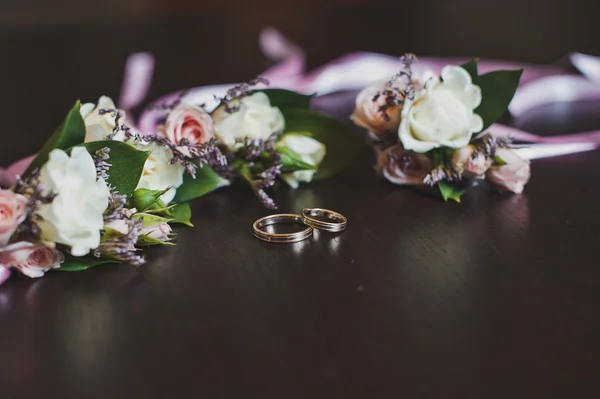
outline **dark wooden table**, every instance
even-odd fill
[[[501,196],[481,187],[467,194],[462,204],[446,203],[379,180],[373,169],[373,155],[367,152],[353,168],[330,180],[317,182],[294,191],[282,187],[273,194],[282,211],[296,212],[306,206],[330,207],[349,217],[348,231],[336,236],[320,234],[307,241],[290,245],[270,245],[254,239],[250,226],[255,219],[268,213],[245,187],[224,188],[193,203],[195,228],[177,229],[177,246],[151,251],[149,264],[143,267],[109,266],[78,273],[51,273],[41,280],[12,279],[0,288],[0,398],[305,398],[589,398],[597,396],[600,352],[600,265],[597,258],[600,239],[600,151],[533,162],[533,176],[523,195]],[[257,74],[267,63],[258,55],[237,59],[230,50],[209,43],[210,58],[184,53],[177,64],[175,42],[163,37],[183,37],[178,46],[192,47],[189,27],[139,28],[119,25],[113,28],[82,28],[3,35],[0,113],[2,121],[0,159],[4,165],[36,150],[77,96],[90,101],[103,92],[116,95],[124,59],[129,50],[149,49],[158,54],[158,73],[153,95],[195,84],[239,80]],[[583,103],[543,107],[514,122],[532,131],[546,134],[600,128],[600,104]],[[320,107],[345,120],[351,111],[354,92],[317,99]],[[233,47],[243,55],[258,51],[240,44]]]

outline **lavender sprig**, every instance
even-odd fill
[[[107,162],[110,157],[110,148],[105,147],[98,150],[92,155],[95,165],[97,173],[97,177],[107,182],[108,178],[108,171],[112,165]]]
[[[100,244],[100,246],[93,251],[93,255],[98,258],[107,258],[121,261],[129,263],[135,266],[139,266],[146,263],[146,259],[142,256],[137,254],[135,246],[141,233],[143,220],[141,219],[135,221],[130,219],[126,219],[128,229],[128,233],[106,241]]]
[[[479,152],[483,153],[486,157],[493,158],[495,154],[497,148],[510,148],[512,144],[512,138],[508,137],[509,138],[499,139],[488,133],[481,135],[472,141],[472,145],[475,147],[475,152]]]
[[[413,54],[408,53],[399,58],[403,65],[401,70],[393,76],[387,83],[387,89],[377,92],[372,99],[373,102],[379,102],[383,97],[383,103],[378,109],[385,121],[390,121],[391,119],[387,112],[390,108],[403,105],[406,99],[413,100],[416,91],[413,76],[412,65],[417,61],[417,57]]]
[[[268,85],[269,83],[267,79],[261,77],[257,77],[249,81],[242,83],[232,87],[227,91],[226,95],[222,97],[214,96],[215,100],[223,104],[225,112],[230,114],[234,113],[238,111],[240,107],[239,100],[243,97],[247,96],[250,92],[253,87],[259,84],[263,84]]]
[[[116,192],[111,192],[111,196],[109,198],[109,205],[107,209],[104,214],[104,222],[110,222],[126,218],[128,211],[126,207],[127,200],[127,196]]]
[[[461,182],[462,178],[461,174],[456,171],[450,166],[442,164],[436,167],[428,174],[426,176],[423,181],[426,185],[433,186],[441,181],[454,182]]]
[[[238,173],[249,183],[251,188],[255,194],[260,200],[264,206],[270,209],[278,209],[275,203],[264,190],[271,187],[275,184],[276,178],[281,174],[282,166],[281,155],[277,152],[275,144],[282,134],[280,131],[271,135],[267,140],[246,138],[236,140],[241,146],[237,149],[233,163]]]
[[[39,239],[41,232],[38,223],[44,220],[42,216],[38,214],[40,206],[51,203],[57,195],[48,191],[40,184],[40,173],[39,169],[34,169],[26,179],[20,177],[14,189],[14,193],[22,195],[27,199],[26,210],[26,218],[19,226],[16,233],[18,235],[27,236],[33,239]]]

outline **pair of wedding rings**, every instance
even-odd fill
[[[345,230],[347,225],[347,218],[340,213],[325,209],[317,208],[305,208],[300,215],[296,214],[279,214],[267,216],[256,220],[253,225],[254,233],[255,237],[265,242],[278,243],[292,243],[301,241],[310,237],[313,233],[313,229],[316,229],[329,232],[341,232]],[[272,233],[265,230],[265,227],[283,223],[288,224],[297,224],[306,227],[300,231],[289,233]],[[326,221],[318,219],[323,217]]]

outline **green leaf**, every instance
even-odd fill
[[[170,210],[172,217],[171,222],[183,224],[188,226],[193,227],[191,220],[192,214],[190,206],[188,203],[183,203],[174,207]]]
[[[277,149],[281,156],[282,166],[282,173],[290,173],[295,171],[306,170],[312,170],[316,169],[316,166],[303,161],[298,154],[291,150],[287,147],[283,146],[278,146]]]
[[[177,190],[176,195],[173,201],[179,203],[186,202],[206,194],[218,188],[229,184],[229,182],[216,174],[212,169],[205,165],[202,167],[198,167],[196,171],[196,179],[192,178],[189,174],[184,174],[183,183]]]
[[[111,240],[124,235],[124,234],[114,229],[104,226],[101,239],[101,243]]]
[[[146,235],[140,235],[138,238],[136,245],[141,247],[145,246],[162,245],[175,245],[175,244],[168,241],[165,241],[150,237]]]
[[[78,100],[67,115],[65,119],[55,132],[45,144],[34,159],[22,176],[26,176],[35,169],[40,167],[47,162],[49,154],[51,151],[57,148],[65,150],[84,142],[86,133],[84,121],[80,113],[80,103]]]
[[[152,151],[139,151],[129,144],[117,141],[93,141],[82,145],[92,154],[107,146],[110,150],[110,157],[108,162],[111,166],[108,172],[108,183],[114,187],[116,191],[129,197],[133,194],[138,184],[143,171],[144,165]]]
[[[441,181],[437,184],[441,194],[445,201],[451,199],[459,203],[461,202],[460,196],[467,190],[463,189],[458,189],[449,183],[445,181]]]
[[[65,254],[65,259],[61,266],[55,270],[68,272],[85,270],[95,266],[112,263],[122,263],[116,260],[101,258],[96,258],[91,256],[79,257],[75,257],[69,254]]]
[[[165,223],[167,223],[171,220],[154,214],[146,213],[137,213],[131,217],[135,220],[142,219],[142,227],[151,227],[159,225]]]
[[[300,109],[282,109],[286,122],[286,132],[293,132],[299,134],[306,134],[322,143],[326,146],[326,155],[319,167],[315,177],[318,178],[326,178],[334,175],[353,163],[366,146],[363,140],[353,134],[348,127],[342,123],[330,117],[320,113],[308,110]]]
[[[287,108],[295,108],[308,109],[311,101],[314,95],[306,95],[291,91],[283,89],[265,89],[263,90],[254,90],[253,93],[258,92],[264,92],[268,96],[272,106],[276,106],[283,110]]]
[[[471,75],[473,83],[477,85],[481,88],[482,96],[482,102],[475,112],[483,118],[483,131],[505,114],[517,89],[523,70],[505,70],[495,71],[482,75],[478,75],[478,60],[474,59],[462,65],[461,66]]]
[[[506,112],[511,101],[517,89],[523,69],[511,71],[506,70],[500,71],[495,71],[479,76],[475,84],[480,86],[482,93],[482,102],[475,112],[483,118],[483,127],[482,131],[486,129],[493,123],[497,121]]]
[[[502,158],[498,156],[494,156],[493,160],[495,165],[500,166],[506,165],[507,164]]]
[[[465,69],[471,76],[473,83],[477,84],[478,72],[478,60],[479,59],[475,58],[466,63],[462,64],[461,67]]]
[[[134,208],[141,212],[145,211],[149,209],[164,208],[164,204],[157,204],[159,201],[161,196],[171,189],[169,188],[162,190],[152,190],[144,188],[141,188],[134,191],[132,198],[132,204]]]

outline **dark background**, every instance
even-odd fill
[[[225,188],[193,202],[195,229],[177,229],[177,246],[150,251],[150,263],[142,268],[112,265],[79,273],[51,273],[39,281],[13,278],[0,288],[0,398],[344,398],[590,398],[598,396],[600,275],[597,251],[600,234],[600,152],[592,152],[533,162],[533,176],[523,196],[501,196],[481,186],[468,193],[461,204],[449,204],[379,180],[373,170],[373,155],[366,152],[356,165],[333,179],[303,186],[297,191],[281,188],[273,195],[283,211],[296,211],[305,206],[331,207],[349,217],[349,229],[339,236],[318,235],[312,240],[287,246],[272,246],[252,238],[251,222],[267,213],[246,187]],[[148,1],[24,0],[0,4],[0,161],[3,165],[36,151],[77,98],[93,102],[102,94],[118,97],[125,59],[131,52],[150,51],[157,57],[156,73],[149,99],[186,87],[246,80],[270,65],[259,52],[257,41],[262,26],[274,26],[306,49],[311,68],[351,51],[366,50],[399,55],[409,50],[421,55],[487,57],[539,63],[558,63],[571,50],[600,56],[599,4],[589,1],[332,1],[232,1],[213,3],[180,0]],[[543,135],[600,128],[598,103],[548,105],[524,115],[518,126]],[[345,121],[352,109],[354,92],[319,99],[319,105]]]
[[[119,91],[124,63],[128,54],[138,51],[150,51],[157,56],[156,73],[150,99],[174,90],[199,85],[243,81],[261,72],[269,65],[258,49],[258,35],[263,26],[274,26],[307,50],[309,67],[316,67],[345,53],[360,50],[399,55],[409,51],[421,55],[458,56],[475,56],[545,63],[556,62],[571,50],[600,55],[600,27],[596,20],[600,6],[593,1],[525,0],[490,1],[466,0],[389,1],[349,0],[326,1],[310,0],[258,0],[251,2],[236,0],[212,2],[183,0],[105,0],[101,1],[81,0],[4,0],[0,6],[0,90],[0,117],[4,122],[4,131],[20,131],[24,134],[52,131],[75,100],[95,101],[101,93],[116,97]],[[15,157],[36,151],[37,141],[21,140],[13,144]],[[14,118],[18,108],[33,106],[35,116],[25,121]]]

